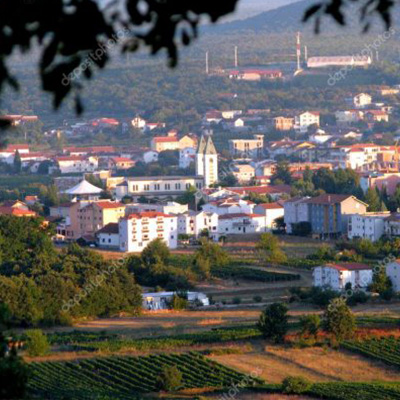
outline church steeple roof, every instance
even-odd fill
[[[208,135],[206,142],[205,148],[204,150],[204,154],[212,154],[217,155],[217,152],[213,142],[210,135],[209,137]]]
[[[202,135],[197,148],[197,153],[199,154],[203,154],[206,146],[206,142],[203,135]]]

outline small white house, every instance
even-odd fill
[[[190,147],[186,147],[186,148],[180,150],[179,155],[179,168],[184,169],[188,168],[191,164],[195,162],[196,152],[195,148]]]
[[[324,265],[314,268],[313,273],[314,286],[330,288],[337,291],[344,290],[347,283],[351,283],[352,289],[365,289],[372,283],[373,271],[371,266],[359,263],[329,263]]]
[[[390,278],[391,281],[393,286],[393,290],[396,292],[400,292],[400,261],[398,258],[397,260],[393,262],[386,265],[385,267],[386,271],[386,275]]]
[[[273,203],[269,203],[256,205],[254,209],[254,213],[262,215],[265,217],[265,227],[269,230],[276,228],[276,219],[284,216],[284,209],[283,205],[278,202]]]
[[[169,308],[169,305],[175,293],[176,292],[156,292],[152,293],[146,293],[142,294],[143,303],[142,304],[143,308],[147,310],[164,310]],[[197,302],[205,307],[210,305],[208,297],[204,293],[196,292],[186,292],[188,302],[191,303]]]
[[[208,230],[210,238],[214,240],[218,240],[218,214],[214,213],[209,213],[202,211],[197,212],[193,211],[188,211],[179,215],[178,216],[178,234],[183,234],[192,235],[197,237],[201,234],[203,230]]]
[[[363,93],[361,93],[354,96],[353,101],[354,106],[358,108],[362,108],[371,104],[372,100],[372,98],[369,94]]]
[[[159,153],[156,151],[151,150],[146,152],[143,155],[143,160],[146,164],[154,162],[157,162],[158,160]]]
[[[110,248],[119,249],[119,223],[109,223],[101,229],[96,232],[97,242],[100,247],[106,248]]]
[[[265,218],[263,215],[255,214],[236,213],[234,214],[230,214],[220,215],[219,218],[218,232],[220,236],[232,234],[239,234],[257,233],[266,232],[267,230],[265,223]]]
[[[385,222],[386,218],[390,216],[390,212],[371,212],[371,213],[351,215],[348,221],[348,238],[350,239],[359,238],[368,239],[374,242],[380,239],[385,232]]]

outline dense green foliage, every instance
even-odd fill
[[[292,394],[301,394],[305,392],[309,391],[312,386],[312,383],[305,378],[304,377],[290,376],[286,378],[285,378],[282,383],[282,389],[283,393]]]
[[[213,387],[222,388],[241,381],[245,376],[208,359],[195,352],[187,354],[172,354],[154,355],[143,357],[112,357],[81,360],[74,362],[41,362],[30,364],[33,375],[29,383],[30,392],[43,398],[53,398],[57,399],[64,398],[98,398],[102,396],[111,396],[118,399],[127,399],[136,394],[158,391],[157,380],[164,368],[176,365],[182,375],[181,384],[183,388],[192,388]]]
[[[168,365],[163,367],[157,379],[157,386],[160,390],[165,391],[174,391],[180,389],[182,386],[182,372],[178,369],[176,365]]]
[[[338,341],[351,338],[355,330],[355,318],[350,309],[347,305],[345,299],[340,298],[336,298],[331,300],[324,314],[323,319],[323,326],[325,331],[333,335],[334,338]]]
[[[278,238],[271,233],[263,233],[260,238],[260,239],[256,245],[256,248],[259,254],[260,260],[261,262],[266,264],[270,263],[277,264],[285,262],[287,258],[285,254],[281,249]]]
[[[38,329],[30,329],[25,332],[26,342],[26,349],[28,354],[33,357],[45,355],[49,351],[50,347],[47,336],[43,332],[42,330]]]
[[[12,322],[17,325],[31,326],[38,324],[52,324],[67,323],[74,317],[103,316],[123,311],[138,313],[141,307],[141,289],[135,282],[133,275],[129,273],[124,263],[112,264],[105,261],[101,255],[81,248],[75,244],[58,253],[51,243],[51,230],[42,226],[40,220],[1,216],[0,221],[0,300],[8,305],[12,316]]]
[[[258,321],[257,326],[264,338],[273,340],[276,343],[280,343],[284,342],[286,333],[287,333],[289,327],[288,322],[288,314],[287,316],[288,309],[286,305],[281,303],[274,303],[266,307],[266,308],[261,314]]]

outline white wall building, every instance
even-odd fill
[[[219,200],[210,202],[202,206],[203,211],[211,213],[215,213],[219,215],[232,214],[243,213],[248,214],[252,214],[254,209],[255,204],[251,201],[235,198],[226,198]]]
[[[218,240],[218,214],[214,213],[209,213],[202,211],[198,212],[190,211],[185,212],[185,213],[178,215],[178,234],[183,234],[192,235],[197,237],[201,234],[204,229],[208,230],[209,236],[214,240]]]
[[[275,220],[284,216],[284,208],[282,204],[276,202],[274,203],[259,204],[254,207],[254,213],[257,214],[263,215],[265,219],[265,227],[269,230],[273,230],[276,226]]]
[[[179,168],[183,169],[188,168],[191,164],[195,162],[196,158],[196,150],[190,147],[186,147],[188,148],[181,149],[179,152]]]
[[[314,286],[321,287],[328,287],[334,290],[340,291],[345,289],[346,284],[350,282],[352,286],[352,289],[366,289],[372,282],[373,272],[372,267],[365,264],[353,263],[332,263],[314,268],[313,272]]]
[[[173,297],[176,292],[155,292],[153,293],[146,293],[142,294],[143,303],[142,304],[143,308],[147,310],[159,310],[168,309]],[[210,305],[208,297],[204,293],[196,292],[192,292],[188,291],[187,294],[187,299],[189,303],[193,303],[197,302],[202,305],[206,306]]]
[[[182,204],[174,202],[167,202],[165,203],[152,204],[142,203],[134,203],[126,205],[126,215],[143,212],[153,211],[162,213],[167,214],[179,214],[184,213],[188,211],[188,204]]]
[[[371,104],[372,100],[372,98],[369,94],[363,93],[361,93],[354,96],[353,101],[354,106],[358,108],[362,108]]]
[[[385,232],[385,222],[386,218],[390,215],[390,212],[380,212],[376,213],[372,212],[371,213],[351,215],[348,222],[348,238],[350,239],[359,238],[368,239],[374,242],[380,239]]]
[[[159,161],[158,160],[159,154],[158,152],[153,150],[148,150],[150,151],[146,151],[143,155],[143,160],[146,164]]]
[[[308,127],[312,125],[315,125],[320,126],[320,116],[318,112],[310,112],[308,111],[301,114],[295,116],[295,120],[294,129],[303,133],[307,132]]]
[[[96,236],[98,245],[103,248],[118,249],[120,245],[119,230],[119,223],[109,223],[100,230],[96,232]]]
[[[120,250],[126,252],[140,252],[153,240],[159,238],[163,240],[171,250],[177,248],[177,238],[178,234],[177,223],[177,218],[178,217],[156,212],[145,212],[143,213],[132,214],[127,217],[122,218],[119,222]]]
[[[259,233],[267,231],[265,224],[265,219],[264,215],[254,214],[236,213],[234,214],[227,214],[219,216],[219,221],[218,230],[219,236],[226,235],[234,234],[238,234]]]
[[[386,271],[386,275],[390,278],[391,281],[393,286],[393,290],[396,292],[400,292],[400,261],[399,259],[395,261],[386,265],[385,267]]]
[[[83,156],[63,156],[55,158],[61,174],[74,173],[93,172],[98,169],[98,158],[91,156],[87,157]]]
[[[286,225],[286,232],[290,235],[293,231],[293,225],[300,222],[309,221],[309,214],[308,207],[304,200],[309,199],[309,197],[296,197],[289,200],[284,203],[284,221]]]

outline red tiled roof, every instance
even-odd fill
[[[283,205],[278,202],[275,202],[271,203],[267,203],[257,205],[265,209],[278,209],[283,208]]]
[[[58,162],[69,161],[82,161],[86,160],[86,157],[84,156],[59,156],[61,157],[56,157],[56,161]]]
[[[170,218],[174,217],[174,216],[159,212],[154,211],[150,211],[148,212],[134,213],[129,215],[126,219],[134,219],[151,218],[155,218],[159,217]]]
[[[125,157],[113,157],[112,160],[117,163],[124,162],[135,163],[135,161],[129,158]]]
[[[10,207],[4,206],[0,206],[0,215],[5,215],[24,216],[31,216],[33,217],[37,215],[36,212],[29,210],[25,210],[17,208]]]
[[[154,137],[153,140],[155,143],[172,142],[179,142],[178,138],[174,137]]]
[[[235,193],[244,195],[249,193],[266,194],[267,194],[290,193],[291,189],[289,185],[277,185],[273,186],[261,186],[239,187],[231,187],[226,189],[230,191],[231,191]]]
[[[99,201],[101,202],[92,203],[102,209],[109,209],[125,207],[125,205],[121,203],[117,202]]]
[[[329,263],[324,265],[327,267],[333,268],[340,271],[344,271],[348,270],[350,271],[365,270],[369,270],[373,268],[373,267],[366,264],[358,263]]]

